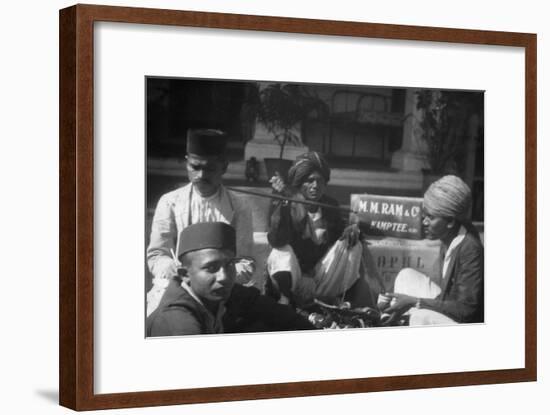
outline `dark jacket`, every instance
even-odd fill
[[[307,216],[300,218],[295,218],[291,217],[291,213],[290,204],[285,204],[279,201],[272,203],[270,214],[270,228],[267,237],[271,246],[275,248],[279,248],[285,245],[290,245],[293,249],[299,262],[302,271],[306,272],[310,271],[342,234],[344,227],[341,212],[337,209],[333,209],[321,207],[322,216],[327,224],[327,239],[325,243],[317,245],[309,238],[304,239],[303,236],[306,226],[307,220]],[[338,201],[328,196],[323,195],[318,202],[338,207]]]
[[[443,280],[442,291],[435,299],[422,299],[422,307],[432,309],[448,316],[459,323],[475,323],[484,321],[484,254],[482,244],[476,232],[468,230],[462,242],[458,245],[453,253]]]
[[[223,332],[228,333],[314,329],[307,319],[298,314],[288,306],[279,304],[270,298],[260,294],[259,290],[253,287],[245,287],[236,283],[229,298],[225,305],[225,312],[222,318],[223,326]],[[181,281],[177,278],[172,278],[162,298],[158,307],[146,320],[146,337],[200,334],[210,334],[216,332],[214,316],[201,304],[194,299],[181,285]]]

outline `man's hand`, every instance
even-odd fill
[[[391,298],[390,306],[384,310],[386,313],[390,313],[398,311],[399,312],[403,312],[412,307],[416,304],[418,298],[403,294],[388,293],[385,295]]]
[[[358,242],[360,234],[360,230],[357,224],[352,224],[345,228],[339,240],[346,240],[348,244],[348,247],[353,247]]]
[[[381,292],[378,296],[377,302],[377,306],[380,311],[385,311],[390,305],[391,300],[392,302],[392,297],[386,294],[382,293]]]
[[[236,282],[242,285],[250,284],[255,270],[255,264],[253,260],[243,259],[235,264],[236,278]]]
[[[271,184],[273,189],[277,192],[286,196],[287,196],[291,193],[290,192],[282,177],[279,173],[280,172],[276,172],[275,174],[269,181]]]

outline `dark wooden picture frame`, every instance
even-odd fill
[[[60,404],[76,410],[85,410],[288,397],[500,383],[533,381],[537,379],[536,210],[536,35],[532,34],[318,20],[150,9],[83,5],[77,5],[60,11],[60,307],[60,350]],[[467,372],[268,384],[106,394],[95,394],[93,386],[94,370],[94,255],[94,180],[93,45],[94,23],[99,21],[312,34],[489,45],[513,46],[525,49],[525,248],[525,368]]]

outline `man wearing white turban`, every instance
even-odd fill
[[[408,313],[410,317],[409,325],[468,323],[484,322],[484,262],[483,247],[478,233],[468,219],[471,202],[471,190],[459,177],[448,175],[438,180],[429,187],[424,196],[424,217],[423,221],[426,237],[433,240],[437,239],[441,240],[441,252],[442,264],[439,285],[423,274],[413,269],[403,269],[396,278],[394,292],[386,294],[388,298],[382,299],[381,303],[388,302],[389,306],[384,311],[388,313]]]

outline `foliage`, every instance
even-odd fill
[[[302,86],[295,84],[284,84],[277,83],[269,85],[259,92],[259,98],[258,119],[273,136],[275,140],[280,146],[280,151],[279,158],[282,158],[285,146],[288,144],[302,145],[300,137],[293,130],[299,122],[305,120],[308,115],[314,111],[321,111],[325,110],[325,103]]]
[[[421,137],[427,145],[427,156],[431,174],[457,173],[459,159],[464,156],[468,133],[469,122],[472,114],[483,114],[483,92],[457,91],[420,90],[417,94],[417,109],[422,110],[423,116],[419,123]]]

